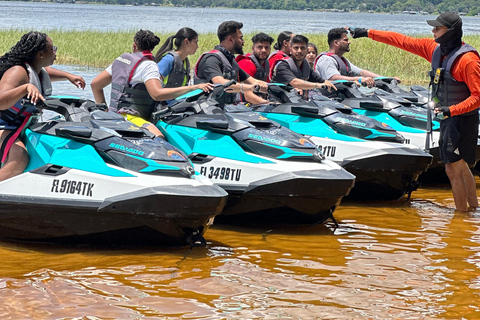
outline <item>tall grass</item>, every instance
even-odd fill
[[[89,66],[103,68],[107,66],[117,57],[121,54],[132,50],[133,37],[136,31],[103,32],[97,31],[66,31],[58,29],[46,31],[58,48],[56,63],[63,64]],[[369,38],[352,39],[351,50],[346,56],[352,63],[360,67],[385,76],[396,76],[402,79],[404,84],[408,85],[415,84],[428,84],[427,72],[430,65],[426,60],[402,50],[373,41]],[[2,54],[15,44],[27,30],[0,30],[0,54]],[[219,42],[215,33],[205,33],[199,35],[199,48],[196,54],[189,58],[193,64],[203,52],[210,50]],[[326,34],[305,34],[311,42],[315,43],[320,51],[328,50]],[[480,49],[480,35],[464,36],[464,41]],[[249,52],[252,46],[251,39],[254,33],[244,34],[245,43],[244,51]],[[163,42],[170,34],[156,33]],[[431,35],[424,35],[424,37],[431,37]],[[276,34],[271,35],[276,38]],[[154,51],[159,49],[160,45]],[[419,35],[415,37],[423,37]]]

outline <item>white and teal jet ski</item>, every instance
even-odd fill
[[[437,121],[428,123],[429,117],[428,112],[433,112],[419,106],[412,106],[411,102],[406,101],[404,105],[394,101],[392,97],[384,97],[380,95],[362,93],[353,81],[347,81],[341,80],[332,82],[338,90],[330,92],[324,90],[320,90],[318,95],[312,95],[312,100],[321,99],[327,97],[348,106],[352,108],[354,112],[374,119],[380,122],[387,124],[401,134],[405,139],[405,144],[409,144],[425,150],[432,154],[434,159],[429,169],[439,166],[439,124]],[[432,125],[432,129],[427,131],[428,125]]]
[[[209,95],[197,90],[190,96],[179,101],[159,113],[162,121],[158,121],[157,125],[171,143],[183,151],[193,163],[197,172],[213,181],[229,193],[227,204],[222,215],[230,215],[245,214],[254,212],[258,218],[263,214],[286,217],[290,221],[322,221],[328,218],[354,185],[355,177],[333,162],[325,159],[320,151],[312,141],[270,120],[242,105],[227,105],[221,108],[215,98],[223,94],[231,82],[223,86],[217,85]]]
[[[375,85],[374,89],[378,90],[382,90],[389,94],[409,101],[414,104],[419,106],[423,106],[429,101],[428,97],[430,96],[428,89],[422,86],[416,85],[410,86],[410,92],[400,87],[396,79],[387,77],[374,77]],[[386,95],[384,92],[382,95]]]
[[[350,194],[370,199],[397,199],[415,190],[418,185],[417,180],[419,175],[427,169],[432,160],[432,156],[419,148],[401,143],[405,140],[394,129],[371,118],[353,113],[350,108],[333,101],[306,101],[300,97],[292,87],[278,84],[269,84],[269,98],[276,103],[256,106],[252,108],[266,117],[279,123],[298,133],[303,134],[319,146],[326,158],[335,162],[356,176],[356,183]]]
[[[99,110],[93,101],[65,97],[46,100],[43,108],[55,111],[58,119],[42,122],[39,115],[37,123],[30,124],[24,133],[23,140],[30,156],[30,161],[24,173],[7,180],[0,182],[0,237],[5,239],[72,242],[129,243],[147,242],[152,245],[182,245],[204,243],[203,235],[214,219],[223,210],[227,195],[225,191],[202,177],[196,174],[190,161],[175,147],[127,121],[117,114]]]
[[[434,158],[433,162],[429,169],[432,173],[435,169],[435,176],[439,170],[444,171],[439,156],[439,131],[440,123],[434,116],[432,110],[425,107],[416,105],[409,101],[391,94],[384,90],[376,90],[371,94],[362,93],[354,82],[348,81],[333,81],[338,90],[331,92],[320,90],[321,94],[353,108],[355,112],[359,113],[386,123],[403,135],[406,143],[422,148],[429,152]],[[477,162],[480,158],[480,139],[477,148]],[[403,100],[402,104],[394,101]],[[314,94],[313,99],[317,99]]]

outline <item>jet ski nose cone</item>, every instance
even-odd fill
[[[195,174],[195,171],[193,167],[191,166],[187,166],[181,169],[182,174],[189,177]]]
[[[320,161],[325,160],[325,157],[322,152],[318,150],[318,151],[313,154],[313,158],[315,161],[322,162]]]

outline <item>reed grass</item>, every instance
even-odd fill
[[[105,32],[89,30],[85,31],[68,31],[58,29],[45,31],[52,39],[54,43],[58,48],[56,63],[61,64],[88,66],[102,68],[107,66],[122,53],[131,51],[133,38],[136,31],[125,31]],[[352,39],[351,50],[346,56],[352,63],[360,67],[385,76],[398,76],[406,85],[419,84],[424,85],[428,83],[427,72],[430,66],[427,61],[417,56],[393,47],[367,39]],[[5,53],[10,47],[14,45],[27,30],[0,30],[0,54]],[[215,33],[204,33],[199,35],[199,48],[196,54],[190,57],[192,64],[197,60],[201,53],[212,49],[219,42]],[[311,42],[315,43],[320,51],[328,50],[326,34],[305,34]],[[480,49],[480,35],[469,35],[464,37],[464,41]],[[255,33],[249,33],[244,35],[245,42],[244,51],[249,53],[252,45],[251,38]],[[156,32],[163,42],[170,34]],[[431,37],[431,35],[423,35],[423,37]],[[415,35],[415,37],[422,37],[422,35]],[[276,34],[271,35],[276,38]],[[160,45],[154,51],[159,49]]]

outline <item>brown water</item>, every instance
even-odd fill
[[[393,202],[344,202],[334,214],[341,226],[334,231],[332,224],[312,226],[268,226],[242,227],[227,225],[215,225],[206,232],[208,248],[100,248],[0,243],[0,319],[434,319],[480,319],[480,211],[463,213],[453,211],[451,192],[443,186],[424,187],[413,194],[411,203]]]

